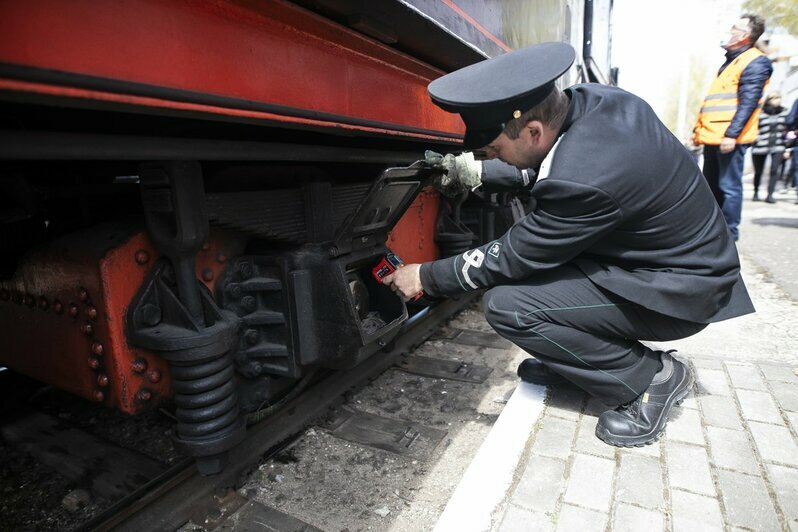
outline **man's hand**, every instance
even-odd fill
[[[408,301],[418,294],[423,290],[420,277],[420,264],[410,264],[399,268],[393,273],[382,279],[382,283],[388,286],[405,301]]]
[[[457,156],[450,154],[444,155],[428,150],[425,154],[425,158],[428,163],[435,166],[441,166],[446,172],[435,185],[445,196],[454,197],[465,191],[469,191],[481,184],[482,163],[475,160],[472,152],[465,152]]]
[[[724,137],[721,142],[719,148],[720,152],[724,154],[732,152],[735,148],[736,144],[736,139],[727,137]]]

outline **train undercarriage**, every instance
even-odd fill
[[[473,193],[454,198],[442,197],[433,186],[441,171],[421,161],[425,150],[455,151],[463,130],[458,118],[433,106],[425,85],[443,73],[512,48],[495,35],[510,22],[490,6],[476,9],[482,24],[453,2],[257,1],[176,2],[141,0],[129,4],[51,1],[29,3],[0,1],[0,265],[0,365],[131,415],[160,407],[172,408],[176,417],[175,444],[209,474],[222,469],[226,452],[242,438],[247,425],[323,371],[349,369],[389,347],[401,324],[436,302],[425,299],[407,305],[372,277],[371,269],[389,250],[411,263],[458,254],[503,232],[513,221],[513,199],[505,194]],[[571,39],[571,11],[558,38]]]

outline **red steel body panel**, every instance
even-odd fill
[[[125,318],[130,304],[159,256],[143,232],[124,235],[107,226],[66,237],[30,254],[24,259],[13,279],[0,283],[0,337],[4,339],[0,357],[0,363],[22,373],[82,397],[134,414],[153,408],[163,399],[172,396],[168,364],[155,353],[129,345],[125,333]],[[196,275],[212,290],[229,257],[242,252],[236,240],[214,231],[208,244],[196,255]]]
[[[436,260],[440,255],[435,240],[435,235],[440,202],[440,194],[431,187],[426,187],[416,198],[391,231],[390,231],[386,245],[407,264],[420,263]]]
[[[220,1],[131,0],[115,2],[44,0],[29,2],[0,0],[0,62],[241,100],[286,107],[250,116],[266,120],[358,129],[375,133],[389,133],[426,138],[454,139],[463,133],[461,119],[434,106],[427,93],[427,84],[443,72],[298,7],[282,1]],[[142,98],[134,92],[94,90],[60,84],[36,83],[20,84],[21,79],[0,79],[0,91],[33,92],[74,98],[103,100],[148,107],[186,109],[186,102],[176,98]],[[240,116],[242,111],[233,101],[220,105],[207,105],[198,110],[213,114]]]

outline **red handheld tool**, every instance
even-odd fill
[[[396,255],[392,252],[388,252],[372,270],[372,273],[375,279],[378,283],[382,283],[383,278],[389,275],[398,269],[404,266],[404,262]],[[416,301],[423,295],[423,291],[411,298],[411,301]]]

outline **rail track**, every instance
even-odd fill
[[[228,465],[220,474],[206,477],[198,473],[192,460],[173,455],[160,462],[115,446],[110,442],[84,441],[88,436],[59,419],[33,410],[2,426],[2,435],[7,444],[32,454],[47,467],[51,467],[80,485],[92,485],[92,491],[101,490],[114,502],[101,508],[86,521],[77,526],[76,530],[176,530],[199,515],[207,522],[210,509],[224,508],[217,515],[227,515],[248,502],[234,491],[246,481],[248,474],[266,459],[278,452],[309,424],[343,401],[344,395],[382,373],[420,345],[448,319],[468,305],[475,297],[471,295],[460,299],[444,301],[417,314],[405,323],[399,335],[380,352],[351,370],[315,375],[301,390],[259,416],[248,429],[246,439],[230,452]]]

